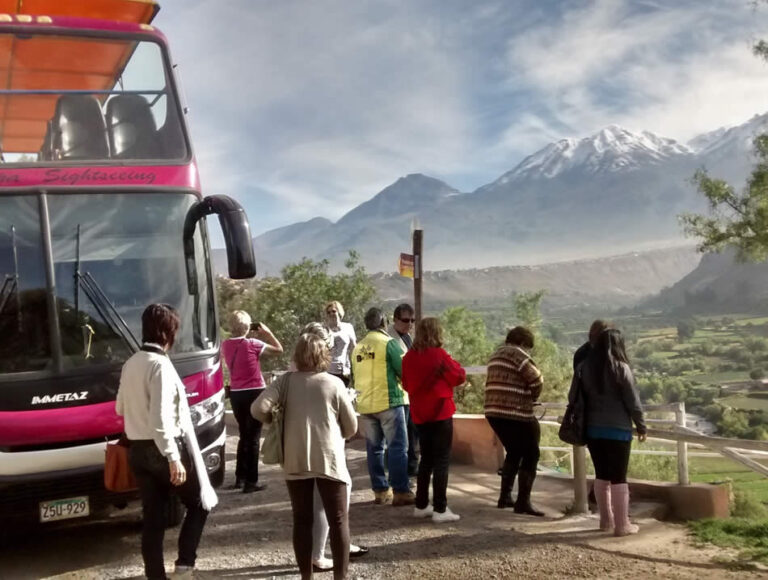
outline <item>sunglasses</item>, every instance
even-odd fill
[[[415,323],[416,318],[399,318],[400,321],[407,323]]]
[[[328,309],[327,314],[336,314],[338,313],[337,310],[329,310]]]

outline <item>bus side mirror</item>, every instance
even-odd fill
[[[185,219],[183,234],[183,242],[187,274],[188,287],[190,294],[197,294],[197,282],[194,241],[194,233],[198,221],[207,215],[217,213],[224,237],[227,255],[229,277],[233,279],[245,279],[254,277],[256,273],[256,267],[252,241],[249,224],[244,210],[238,202],[225,195],[207,196],[191,206]]]

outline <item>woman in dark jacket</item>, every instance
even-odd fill
[[[574,403],[577,388],[581,387],[585,401],[587,434],[587,444],[596,472],[594,489],[599,511],[601,530],[614,530],[614,535],[621,536],[637,533],[639,527],[630,523],[629,516],[629,489],[626,479],[631,448],[633,422],[637,429],[639,442],[646,441],[646,432],[643,411],[635,385],[621,332],[615,329],[608,329],[600,334],[594,347],[586,360],[578,366],[569,393],[569,402]]]

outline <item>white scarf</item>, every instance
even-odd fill
[[[183,432],[187,449],[194,463],[196,473],[199,480],[201,505],[205,510],[210,512],[218,503],[218,497],[209,480],[206,467],[199,446],[192,421],[186,394],[186,390],[181,380],[176,380],[179,397],[179,419],[181,428]]]

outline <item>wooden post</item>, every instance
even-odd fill
[[[586,457],[585,446],[573,446],[572,450],[573,458],[574,503],[573,508],[573,513],[578,514],[588,513],[588,498],[586,474]]]
[[[423,230],[416,228],[413,232],[413,246],[414,268],[414,296],[415,316],[417,325],[421,319],[422,315],[422,256],[423,234]]]
[[[688,461],[687,446],[687,442],[683,441],[677,441],[677,448],[678,483],[682,485],[688,485],[689,483]],[[679,402],[675,411],[676,422],[679,428],[686,429],[686,414],[684,402]]]

